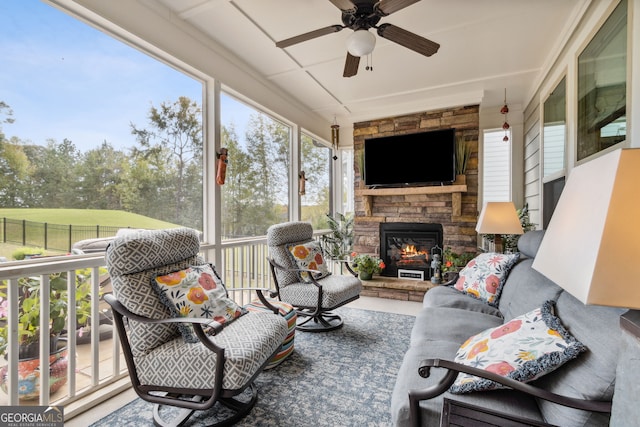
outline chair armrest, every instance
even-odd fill
[[[195,333],[205,346],[215,352],[219,352],[221,348],[208,339],[207,335],[202,328],[203,325],[212,328],[214,332],[208,335],[216,335],[224,329],[225,325],[214,320],[210,319],[181,317],[175,318],[153,319],[133,313],[129,310],[111,294],[104,294],[104,300],[121,316],[136,321],[149,324],[157,324],[188,323],[192,324]]]
[[[270,296],[273,297],[278,294],[274,295],[274,291],[270,288],[256,287],[250,287],[246,288],[237,288],[227,289],[228,292],[245,291],[255,291],[258,297],[262,304],[274,313],[279,315],[279,309],[271,304],[266,298],[263,292],[269,292]]]
[[[354,271],[350,265],[351,260],[345,259],[333,259],[334,262],[338,262],[344,265],[347,269],[353,276],[357,276],[359,274],[358,273]]]
[[[505,386],[542,399],[568,407],[595,412],[611,413],[612,402],[587,400],[574,398],[553,393],[530,384],[524,383],[481,369],[468,366],[444,359],[425,359],[420,364],[418,372],[421,377],[428,378],[432,367],[437,367],[447,369],[445,377],[436,384],[426,389],[414,390],[409,391],[411,426],[420,426],[420,413],[419,402],[438,396],[448,390],[455,381],[459,372],[462,372],[494,381]]]
[[[439,285],[442,286],[449,286],[454,285],[457,281],[459,277],[459,273],[456,273],[453,279],[450,280]]]

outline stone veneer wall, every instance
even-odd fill
[[[354,250],[359,253],[380,254],[379,225],[383,222],[409,222],[442,224],[444,233],[443,242],[445,248],[450,247],[456,252],[475,252],[477,248],[477,235],[475,230],[478,214],[477,200],[478,190],[478,150],[479,128],[479,105],[473,105],[425,112],[364,122],[354,123],[354,145],[355,159],[359,158],[365,139],[451,128],[456,128],[456,137],[461,136],[472,145],[472,154],[466,172],[467,192],[461,195],[462,207],[460,216],[452,216],[452,194],[436,194],[373,196],[372,215],[366,217],[363,198],[357,194],[357,190],[365,187],[361,185],[358,161],[354,162],[355,166],[355,203]],[[397,164],[390,164],[390,167],[402,167],[402,156],[396,156]]]

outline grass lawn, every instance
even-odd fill
[[[133,213],[121,211],[113,210],[73,209],[22,209],[18,208],[4,209],[0,208],[0,218],[7,218],[54,224],[89,225],[94,225],[124,227],[154,229],[170,228],[177,227],[177,225]]]
[[[16,220],[24,220],[39,223],[79,226],[91,226],[131,228],[159,229],[179,227],[178,225],[136,214],[122,211],[110,210],[70,209],[0,209],[0,219],[4,218]],[[14,242],[3,243],[0,239],[0,256],[10,260],[14,251],[23,246]],[[66,252],[47,249],[46,253],[50,255],[67,253]],[[51,235],[50,242],[58,238],[67,239],[68,237],[60,237]],[[63,243],[56,245],[52,243],[51,247],[65,247]],[[7,240],[15,240],[14,237]],[[7,231],[8,236],[12,235]],[[31,229],[27,225],[27,230]]]

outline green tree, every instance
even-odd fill
[[[250,119],[246,135],[247,147],[247,152],[250,162],[250,172],[247,177],[247,184],[252,192],[252,202],[244,212],[243,228],[247,229],[249,235],[263,235],[270,225],[286,220],[286,208],[288,204],[288,152],[289,136],[288,128],[271,120],[263,114],[255,114]],[[283,216],[283,206],[285,207]]]
[[[306,221],[310,221],[315,228],[325,228],[328,226],[327,221],[327,216],[330,212],[330,197],[329,186],[331,149],[314,141],[312,137],[303,134],[301,141],[301,156],[302,162],[301,169],[305,171],[306,183],[306,193],[302,198],[302,219]]]
[[[13,112],[9,105],[4,102],[5,101],[0,101],[0,118],[5,115],[5,118],[0,120],[0,124],[5,123],[13,123],[14,121],[13,116]],[[3,142],[5,140],[5,136],[3,132],[2,126],[0,126],[0,142]]]
[[[138,160],[143,159],[152,161],[147,165],[152,165],[159,171],[170,174],[167,189],[173,196],[173,200],[162,207],[163,215],[169,212],[173,213],[170,218],[161,218],[176,223],[202,229],[202,188],[201,167],[199,168],[200,179],[194,176],[194,166],[201,165],[203,146],[202,137],[201,110],[197,103],[192,101],[187,97],[180,97],[177,101],[170,103],[163,103],[157,108],[152,106],[148,118],[150,128],[140,128],[131,123],[132,134],[136,137],[138,147],[133,148],[133,157]],[[167,165],[162,166],[156,162],[164,157]],[[200,202],[196,203],[193,197],[196,193]],[[190,222],[195,217],[200,218],[197,223]],[[137,168],[132,168],[132,173],[140,170]],[[158,184],[166,180],[160,177]],[[150,174],[145,174],[148,179]],[[190,211],[196,208],[196,212]]]
[[[29,189],[32,193],[32,200],[29,207],[56,208],[82,208],[82,201],[77,192],[81,179],[76,170],[78,162],[79,153],[74,144],[66,138],[61,144],[52,139],[48,139],[46,147],[31,148],[29,158],[34,168],[32,178],[29,183]]]
[[[251,231],[245,226],[244,213],[252,203],[252,197],[253,193],[249,185],[251,172],[249,155],[240,147],[235,129],[233,123],[228,126],[223,126],[221,130],[221,145],[228,149],[228,160],[225,183],[221,188],[222,200],[222,234],[223,238],[229,238],[240,237],[248,235]]]
[[[29,160],[22,146],[18,142],[17,138],[12,138],[12,142],[4,140],[4,136],[0,132],[0,205],[6,207],[24,207],[28,201],[22,196],[28,188],[26,188],[32,168]]]
[[[77,191],[84,207],[88,209],[110,209],[117,210],[124,209],[119,191],[119,185],[124,177],[126,166],[128,160],[126,154],[116,149],[105,140],[99,147],[88,151],[80,156],[80,162],[78,166],[78,174],[83,178]]]
[[[171,222],[175,216],[172,206],[175,199],[173,195],[174,184],[173,180],[174,176],[173,172],[167,169],[170,165],[163,151],[159,150],[145,155],[135,155],[130,158],[128,164],[124,166],[124,172],[118,187],[118,192],[124,210]],[[195,226],[189,224],[184,225]]]

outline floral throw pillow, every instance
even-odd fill
[[[458,290],[474,297],[482,300],[492,306],[497,306],[500,294],[508,273],[511,268],[519,258],[519,253],[511,254],[489,253],[484,253],[479,255],[468,263],[459,273],[459,277],[454,287]]]
[[[543,306],[516,318],[500,326],[486,330],[469,338],[458,350],[454,361],[469,366],[478,368],[522,382],[532,381],[556,369],[568,361],[576,357],[587,348],[571,335],[562,325],[559,318],[553,314],[554,301],[546,301]],[[449,391],[453,393],[464,393],[474,391],[491,390],[505,387],[495,382],[467,374],[461,372]]]
[[[301,269],[318,270],[320,273],[314,273],[313,277],[317,280],[324,278],[331,274],[328,270],[327,265],[322,254],[322,250],[318,242],[314,241],[309,242],[289,245],[287,247],[297,268]],[[311,283],[311,280],[308,272],[300,272],[300,277],[304,282]]]
[[[222,323],[231,321],[245,313],[247,311],[229,298],[223,283],[209,264],[197,266],[192,266],[186,269],[155,277],[152,281],[152,286],[158,293],[162,302],[169,308],[174,317],[206,318]],[[179,324],[178,328],[186,341],[191,343],[200,342],[190,324]]]

